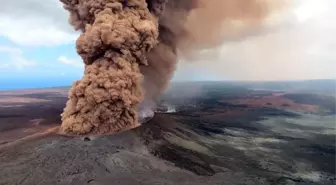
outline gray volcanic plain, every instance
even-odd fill
[[[67,100],[68,88],[33,89],[16,91],[0,91],[0,185],[25,185],[64,184],[81,185],[85,184],[100,185],[118,184],[123,185],[155,185],[168,184],[195,185],[215,184],[233,185],[267,185],[332,185],[336,183],[335,170],[335,135],[335,80],[315,80],[313,81],[280,82],[199,82],[174,83],[166,93],[161,97],[156,115],[153,119],[139,127],[125,132],[102,136],[69,136],[59,135],[57,131],[61,123],[60,116]]]

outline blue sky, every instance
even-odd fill
[[[52,46],[22,46],[11,41],[5,37],[0,37],[0,57],[1,61],[0,70],[0,89],[24,88],[28,88],[52,86],[63,86],[70,85],[75,80],[79,79],[82,75],[84,67],[76,52],[74,43]]]
[[[61,3],[57,0],[28,0],[24,1],[18,0],[14,0],[5,2],[0,8],[0,89],[33,88],[38,87],[67,86],[82,76],[84,68],[79,56],[77,55],[75,47],[75,41],[79,33],[74,32],[67,20],[68,16],[67,12],[63,9]]]
[[[336,6],[336,0],[293,0],[296,5],[280,14],[272,16],[265,23],[263,32],[252,37],[229,43],[223,42],[222,46],[216,49],[212,49],[197,57],[180,59],[178,70],[175,75],[174,80],[287,80],[335,78],[336,48],[336,12],[331,9]],[[32,88],[39,87],[68,86],[75,80],[80,79],[84,68],[80,58],[76,53],[75,41],[79,34],[74,31],[67,21],[68,15],[58,0],[12,0],[1,3],[0,12],[0,89]]]

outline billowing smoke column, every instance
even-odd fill
[[[221,44],[224,39],[244,28],[258,25],[275,6],[274,1],[267,0],[148,0],[61,0],[66,8],[70,13],[70,22],[76,30],[83,31],[76,43],[78,53],[82,58],[85,64],[85,73],[82,79],[74,83],[69,93],[69,99],[62,115],[62,123],[61,130],[66,133],[73,134],[102,134],[121,131],[139,126],[139,121],[145,121],[141,118],[148,116],[153,116],[152,110],[155,106],[156,98],[165,90],[175,70],[178,55],[193,55],[202,49],[209,48]]]

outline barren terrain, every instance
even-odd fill
[[[335,98],[327,95],[279,91],[257,90],[224,84],[208,83],[195,86],[189,84],[188,88],[197,89],[191,95],[179,88],[171,90],[161,99],[160,109],[170,105],[169,112],[160,111],[150,122],[132,130],[107,136],[75,137],[59,135],[57,131],[60,124],[60,115],[67,99],[67,89],[42,89],[19,91],[4,91],[0,93],[0,184],[8,185],[17,184],[101,184],[212,184],[297,184],[301,185],[314,184],[327,185],[335,184],[335,113],[332,105],[335,103]]]

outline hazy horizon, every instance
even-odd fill
[[[17,81],[13,82],[13,81],[10,82],[0,79],[0,91],[21,90],[32,89],[57,88],[61,88],[68,87],[70,88],[73,81],[68,79],[64,79],[56,78],[52,79],[48,78],[50,79],[21,80]],[[332,82],[336,84],[336,79],[308,79],[304,80],[273,80],[265,81],[259,80],[261,81],[251,80],[187,80],[189,81],[181,80],[175,80],[171,82],[171,84],[180,83],[187,83],[208,82],[226,82],[234,84],[237,83],[262,83],[266,84],[267,83],[293,83],[300,82],[298,83],[309,82]]]

